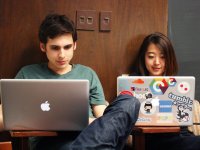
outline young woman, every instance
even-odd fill
[[[174,49],[170,41],[166,36],[161,33],[156,32],[147,36],[144,40],[140,48],[138,56],[136,71],[137,72],[132,75],[153,76],[173,76],[177,75],[178,70],[178,66],[175,54]],[[195,136],[191,133],[188,131],[187,127],[182,127],[180,133],[173,133],[151,134],[147,134],[146,137],[146,144],[147,150],[199,150],[200,148],[200,136]]]
[[[178,71],[178,65],[177,63],[175,54],[174,49],[169,39],[164,35],[160,33],[155,33],[147,36],[144,40],[140,48],[138,57],[137,72],[139,75],[148,76],[164,76],[162,75],[171,76],[176,75]]]

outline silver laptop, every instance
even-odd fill
[[[190,76],[183,76],[165,77],[161,76],[159,77],[151,76],[121,76],[117,78],[117,95],[124,91],[128,91],[132,93],[136,98],[138,98],[141,103],[140,111],[139,113],[139,117],[136,123],[136,126],[185,126],[192,125],[192,115],[193,105],[195,86],[195,78]]]
[[[65,79],[61,80],[49,79],[1,79],[1,96],[3,115],[3,121],[5,130],[53,130],[57,131],[61,130],[74,131],[80,131],[88,125],[88,110],[89,88],[89,80],[69,80]]]

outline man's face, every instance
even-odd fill
[[[42,51],[45,52],[49,61],[48,63],[48,67],[53,71],[58,74],[64,74],[70,71],[71,67],[71,65],[69,64],[73,56],[74,51],[76,48],[76,42],[73,42],[72,35],[70,34],[65,34],[56,37],[52,39],[49,38],[45,46],[42,42],[40,45]]]

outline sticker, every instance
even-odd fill
[[[137,121],[140,122],[151,122],[153,120],[151,118],[139,117],[138,117]]]
[[[137,84],[144,84],[144,80],[140,79],[135,79],[137,80],[133,80],[132,83]]]
[[[159,103],[159,112],[166,113],[172,112],[172,101],[170,100],[160,100]]]
[[[157,78],[155,80],[154,78],[150,84],[150,88],[153,94],[156,95],[163,95],[168,88],[168,84],[165,79]]]
[[[192,111],[193,100],[190,99],[190,97],[176,95],[171,92],[168,94],[168,96],[169,98],[174,100],[173,103],[173,105],[177,105],[175,106],[181,105],[185,105],[183,106],[191,111]]]
[[[144,87],[144,88],[132,86],[130,88],[131,91],[141,92],[145,92],[149,91],[148,88]]]
[[[182,82],[178,84],[178,91],[183,94],[185,94],[189,92],[190,90],[190,86],[188,82]]]
[[[156,109],[156,107],[150,102],[152,101],[147,100],[145,102],[144,100],[141,104],[140,110],[142,114],[147,115],[151,115],[155,113]]]
[[[178,105],[177,108],[178,109],[177,112],[177,118],[179,121],[180,122],[188,122],[190,119],[189,112],[188,114],[187,110],[184,105]]]
[[[153,98],[151,102],[152,102],[153,106],[157,106],[155,107],[159,106],[159,100],[161,100],[157,98],[159,97],[154,97],[156,98]]]
[[[121,91],[120,94],[123,95],[129,95],[133,96],[133,94],[129,91]]]
[[[172,123],[173,121],[173,114],[171,113],[158,113],[157,116],[157,123]]]
[[[173,87],[175,86],[177,82],[175,78],[169,78],[168,82],[168,86]]]

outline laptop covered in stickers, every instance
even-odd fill
[[[141,103],[139,115],[138,119],[135,126],[187,126],[192,125],[192,117],[193,104],[195,89],[195,77],[191,76],[119,76],[117,79],[117,96],[122,92],[130,91]]]

